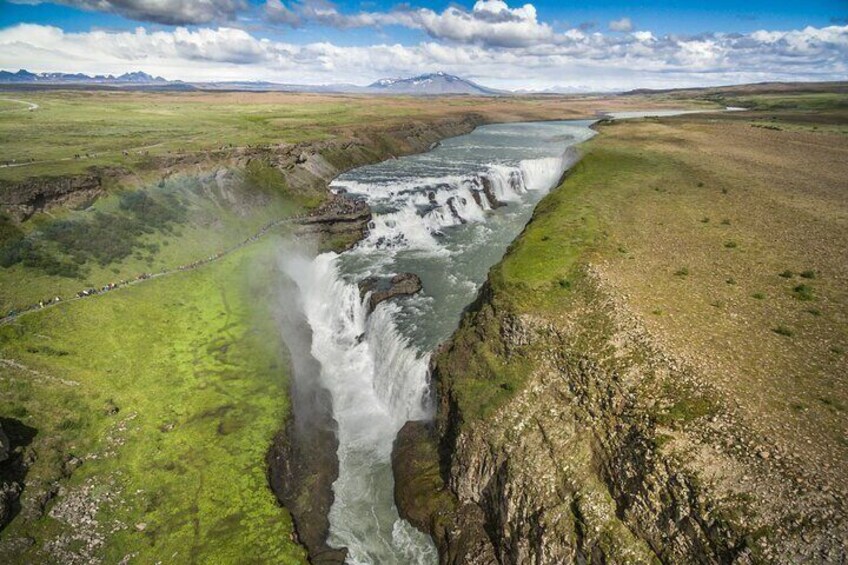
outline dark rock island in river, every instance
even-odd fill
[[[359,283],[360,292],[363,297],[371,292],[368,305],[368,313],[373,312],[377,305],[384,301],[397,297],[414,295],[422,290],[422,283],[420,277],[413,273],[400,273],[389,279],[374,277],[369,277]]]

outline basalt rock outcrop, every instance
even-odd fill
[[[81,207],[89,204],[98,198],[103,192],[103,178],[125,174],[126,171],[116,168],[94,168],[90,173],[56,177],[33,177],[17,183],[0,182],[0,210],[20,222],[29,219],[33,214],[61,206],[68,207]]]
[[[9,457],[11,452],[11,448],[9,439],[5,433],[3,429],[2,424],[0,424],[0,464],[6,461]]]
[[[316,234],[326,241],[332,241],[338,238],[343,238],[344,243],[341,248],[347,248],[364,237],[372,217],[370,208],[364,201],[351,199],[338,195],[331,195],[326,202],[311,214],[298,220],[298,232],[302,234]]]
[[[306,547],[312,563],[316,565],[339,565],[345,562],[346,550],[331,548],[326,543],[329,531],[328,515],[334,499],[331,487],[338,475],[338,462],[335,454],[338,447],[331,411],[329,394],[324,389],[316,389],[314,398],[301,402],[303,410],[313,410],[307,419],[293,414],[282,431],[278,433],[267,455],[269,482],[281,503],[290,511],[294,519],[298,541]]]
[[[359,283],[360,294],[364,297],[370,293],[368,305],[368,312],[371,313],[382,302],[398,297],[414,295],[422,290],[422,282],[419,276],[413,273],[400,273],[388,279],[374,277],[370,277]]]

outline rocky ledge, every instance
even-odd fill
[[[365,236],[372,216],[370,208],[364,201],[351,199],[343,196],[331,195],[324,204],[310,214],[298,220],[299,234],[315,234],[321,237],[322,241],[329,242],[329,247],[336,247],[335,251],[341,251],[350,247]],[[339,245],[333,245],[338,241],[343,242]]]
[[[98,198],[103,192],[103,179],[127,174],[126,170],[113,167],[102,168],[92,167],[88,173],[58,177],[34,177],[18,183],[0,182],[0,210],[19,222],[27,220],[35,213],[58,207],[81,207],[89,204]]]

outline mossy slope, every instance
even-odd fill
[[[287,360],[262,301],[267,295],[274,241],[266,241],[195,271],[182,273],[26,317],[0,329],[0,348],[4,360],[0,412],[38,431],[27,450],[35,455],[26,478],[22,512],[0,536],[0,551],[4,562],[37,562],[74,555],[116,562],[131,554],[136,562],[172,561],[218,563],[253,562],[301,563],[306,556],[292,540],[292,521],[267,487],[264,455],[287,413]],[[80,492],[87,492],[86,500],[96,524],[79,523],[80,509],[66,515],[60,510]],[[61,485],[57,498],[46,503],[46,516],[39,516],[37,500],[47,500],[55,485]],[[60,480],[77,461],[83,461],[66,480]],[[15,551],[27,545],[21,538],[32,538],[30,548]],[[94,540],[93,550],[84,546]]]

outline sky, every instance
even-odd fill
[[[321,0],[0,0],[0,69],[14,71],[116,74],[138,70],[177,81],[269,81],[299,84],[368,84],[380,78],[405,77],[443,70],[491,87],[513,90],[615,90],[701,86],[770,81],[848,80],[848,0],[734,0],[687,1],[671,0],[564,0],[459,0],[453,1]]]

